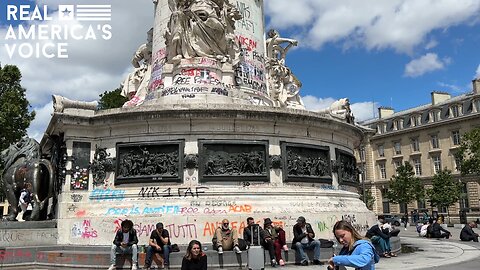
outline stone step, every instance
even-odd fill
[[[56,247],[37,247],[15,248],[0,248],[0,265],[2,265],[2,269],[16,269],[20,266],[26,267],[31,266],[63,269],[67,268],[88,269],[107,269],[110,264],[110,247],[102,246],[92,246],[88,247],[82,246],[58,246]],[[219,255],[215,250],[204,251],[208,257],[208,268],[232,268],[245,267],[247,263],[247,251],[244,251],[240,254],[236,254],[232,251],[225,251],[223,255]],[[182,258],[185,254],[186,247],[180,247],[180,252],[171,253],[170,258],[170,268],[177,269],[181,267]],[[118,269],[130,269],[131,263],[129,256],[125,257],[117,256],[117,263]],[[333,248],[321,249],[321,261],[326,262],[333,254]],[[295,253],[293,249],[288,252],[284,252],[282,256],[287,263],[295,263]],[[141,252],[138,257],[139,267],[144,267],[145,253]],[[265,251],[265,264],[270,265],[268,251]],[[313,253],[310,251],[306,252],[312,260],[313,258]]]

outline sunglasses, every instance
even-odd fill
[[[228,223],[223,223],[224,226],[228,226],[230,224]]]

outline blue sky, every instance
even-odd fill
[[[277,28],[282,36],[299,39],[299,46],[288,53],[286,63],[303,83],[301,94],[308,109],[314,110],[324,108],[339,98],[348,97],[353,105],[353,111],[359,121],[373,117],[378,106],[391,106],[397,111],[430,103],[430,91],[446,91],[454,96],[471,91],[471,80],[480,75],[480,18],[480,0],[317,0],[265,0],[267,28]],[[153,23],[153,0],[36,0],[37,3],[52,6],[60,4],[112,4],[112,40],[102,40],[69,42],[69,59],[24,59],[17,57],[10,59],[4,47],[0,47],[0,60],[2,64],[14,64],[19,66],[23,74],[22,84],[27,90],[27,97],[38,114],[29,131],[29,135],[39,139],[45,130],[52,112],[51,95],[58,94],[74,99],[90,101],[98,99],[99,93],[116,88],[131,70],[130,59],[134,51],[145,39],[145,33]],[[0,36],[5,37],[8,25],[5,16],[6,4],[18,4],[35,1],[0,0]]]

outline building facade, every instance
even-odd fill
[[[360,178],[368,191],[370,189],[375,200],[373,211],[378,214],[383,213],[400,213],[410,212],[416,209],[422,212],[426,210],[431,213],[435,211],[446,216],[447,209],[439,209],[430,206],[427,200],[414,202],[407,205],[392,204],[385,196],[391,178],[396,172],[396,168],[405,162],[409,162],[413,166],[416,176],[422,180],[426,188],[430,187],[433,176],[440,170],[445,168],[451,170],[454,177],[462,181],[463,189],[462,199],[448,210],[453,222],[460,222],[461,211],[466,214],[468,220],[476,220],[480,215],[479,191],[480,187],[480,176],[461,176],[457,166],[455,154],[460,146],[462,137],[465,133],[480,125],[480,79],[475,79],[473,83],[473,92],[454,97],[451,97],[448,93],[438,92],[431,92],[431,103],[404,111],[396,112],[391,108],[383,107],[379,108],[379,117],[375,119],[366,121],[361,124],[374,130],[356,154],[358,163],[357,165],[361,172]]]

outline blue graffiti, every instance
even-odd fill
[[[103,201],[116,201],[123,200],[125,197],[125,190],[109,189],[94,189],[90,195],[89,198],[90,200]]]
[[[180,211],[180,206],[176,205],[173,206],[170,205],[166,206],[144,207],[142,211],[138,207],[134,206],[130,207],[113,207],[108,209],[106,213],[106,215],[129,215],[152,214],[178,214]]]

